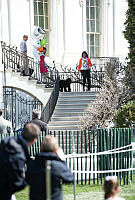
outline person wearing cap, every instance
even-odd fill
[[[41,118],[41,114],[40,110],[36,109],[35,108],[32,112],[32,120],[26,123],[24,126],[29,123],[33,123],[37,125],[37,127],[38,125],[41,131],[46,131],[47,126],[45,122],[40,119]]]

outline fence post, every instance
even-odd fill
[[[49,159],[46,163],[46,182],[45,180],[46,188],[46,198],[47,200],[51,200],[51,162]]]
[[[76,200],[76,172],[74,172],[74,200]],[[75,137],[74,139],[75,135],[75,132],[72,132],[72,136],[73,146],[73,153],[75,153]],[[75,158],[73,158],[73,170],[76,171],[75,162]]]

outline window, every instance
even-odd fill
[[[97,57],[99,56],[100,44],[100,29],[99,25],[100,9],[100,0],[86,0],[86,26],[87,42],[87,50],[90,57]]]
[[[34,0],[34,24],[35,26],[39,26],[43,28],[45,31],[46,29],[46,33],[47,45],[46,43],[47,51],[47,55],[49,51],[48,47],[49,37],[49,33],[48,20],[49,22],[48,15],[48,0]]]

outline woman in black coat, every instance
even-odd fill
[[[58,146],[57,142],[55,138],[51,136],[46,136],[43,141],[42,145],[41,146],[41,153],[40,153],[36,156],[35,160],[33,160],[29,163],[26,175],[26,179],[28,183],[30,186],[30,200],[46,200],[46,170],[45,165],[46,167],[46,161],[49,160],[51,161],[51,200],[62,200],[62,183],[69,183],[73,182],[73,175],[70,170],[67,166],[65,162],[57,155]]]

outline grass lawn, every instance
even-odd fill
[[[95,200],[99,199],[103,200],[103,195],[102,186],[94,185],[88,186],[90,185],[77,185],[76,188],[76,199],[79,200]],[[129,185],[123,186],[121,188],[121,197],[125,198],[127,200],[135,200],[135,184],[131,185]],[[74,187],[71,183],[71,185],[64,185],[63,188],[64,200],[73,200],[74,198],[73,194],[74,192]],[[26,189],[20,192],[15,194],[17,199],[18,200],[26,200],[30,199],[28,197],[29,190],[27,187]]]

